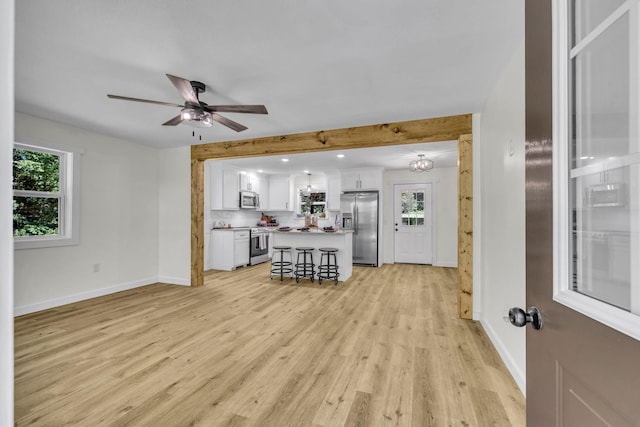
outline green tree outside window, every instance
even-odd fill
[[[60,156],[50,153],[14,148],[13,153],[13,232],[14,236],[60,235],[60,209],[61,203],[60,184]]]
[[[403,191],[401,194],[402,224],[406,226],[417,226],[424,225],[425,212],[424,211],[424,191]]]

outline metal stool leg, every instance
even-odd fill
[[[291,274],[293,271],[293,265],[291,251],[291,247],[279,247],[281,248],[274,247],[274,254],[272,260],[272,264],[271,268],[270,277],[272,279],[274,273],[280,276],[280,281],[283,281],[285,273]],[[284,261],[284,255],[285,253],[289,255],[289,261]],[[279,254],[279,260],[278,262],[277,255]]]
[[[321,253],[321,257],[320,264],[318,267],[318,278],[319,284],[322,284],[322,281],[326,279],[333,280],[335,285],[337,285],[339,277],[339,267],[337,264],[337,257],[336,252],[339,250],[335,248],[320,248]]]
[[[299,283],[300,278],[309,278],[313,283],[315,275],[315,265],[313,259],[313,252],[314,248],[308,247],[299,247],[295,249],[298,251],[297,256],[297,261],[295,265],[295,272],[296,282]]]

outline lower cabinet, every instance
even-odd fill
[[[250,256],[250,247],[249,242],[250,230],[244,230],[222,229],[220,230],[212,230],[211,235],[211,245],[212,265],[213,269],[220,270],[231,271],[238,267],[248,265]]]

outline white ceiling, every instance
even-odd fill
[[[193,0],[188,2],[159,0],[113,1],[33,0],[16,2],[15,110],[159,148],[356,126],[478,112],[523,36],[524,0],[358,0],[291,1],[279,0]],[[250,128],[239,134],[221,125],[196,131],[185,125],[170,127],[160,125],[179,112],[178,108],[108,99],[106,93],[177,103],[184,102],[164,73],[207,83],[207,91],[200,98],[210,104],[266,104],[270,115],[225,114]],[[423,148],[410,146],[403,155],[415,154]]]
[[[416,144],[320,152],[271,156],[226,160],[224,161],[248,172],[256,172],[261,171],[266,174],[283,173],[300,174],[309,173],[314,174],[343,169],[370,167],[383,167],[388,170],[408,169],[409,162],[418,159],[418,154],[425,154],[430,159],[434,161],[434,167],[457,167],[457,141],[446,141],[421,144]],[[345,156],[339,158],[338,154]],[[286,163],[281,159],[287,159]]]

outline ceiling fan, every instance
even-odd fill
[[[108,98],[170,106],[181,108],[180,114],[162,124],[168,126],[175,126],[179,124],[184,123],[194,127],[211,127],[214,121],[222,124],[238,132],[248,129],[241,124],[219,115],[218,112],[262,114],[268,114],[266,107],[263,105],[209,105],[199,100],[199,94],[205,92],[206,87],[203,83],[196,81],[192,81],[179,77],[170,74],[166,74],[185,100],[184,105],[166,102],[149,100],[109,94]]]

